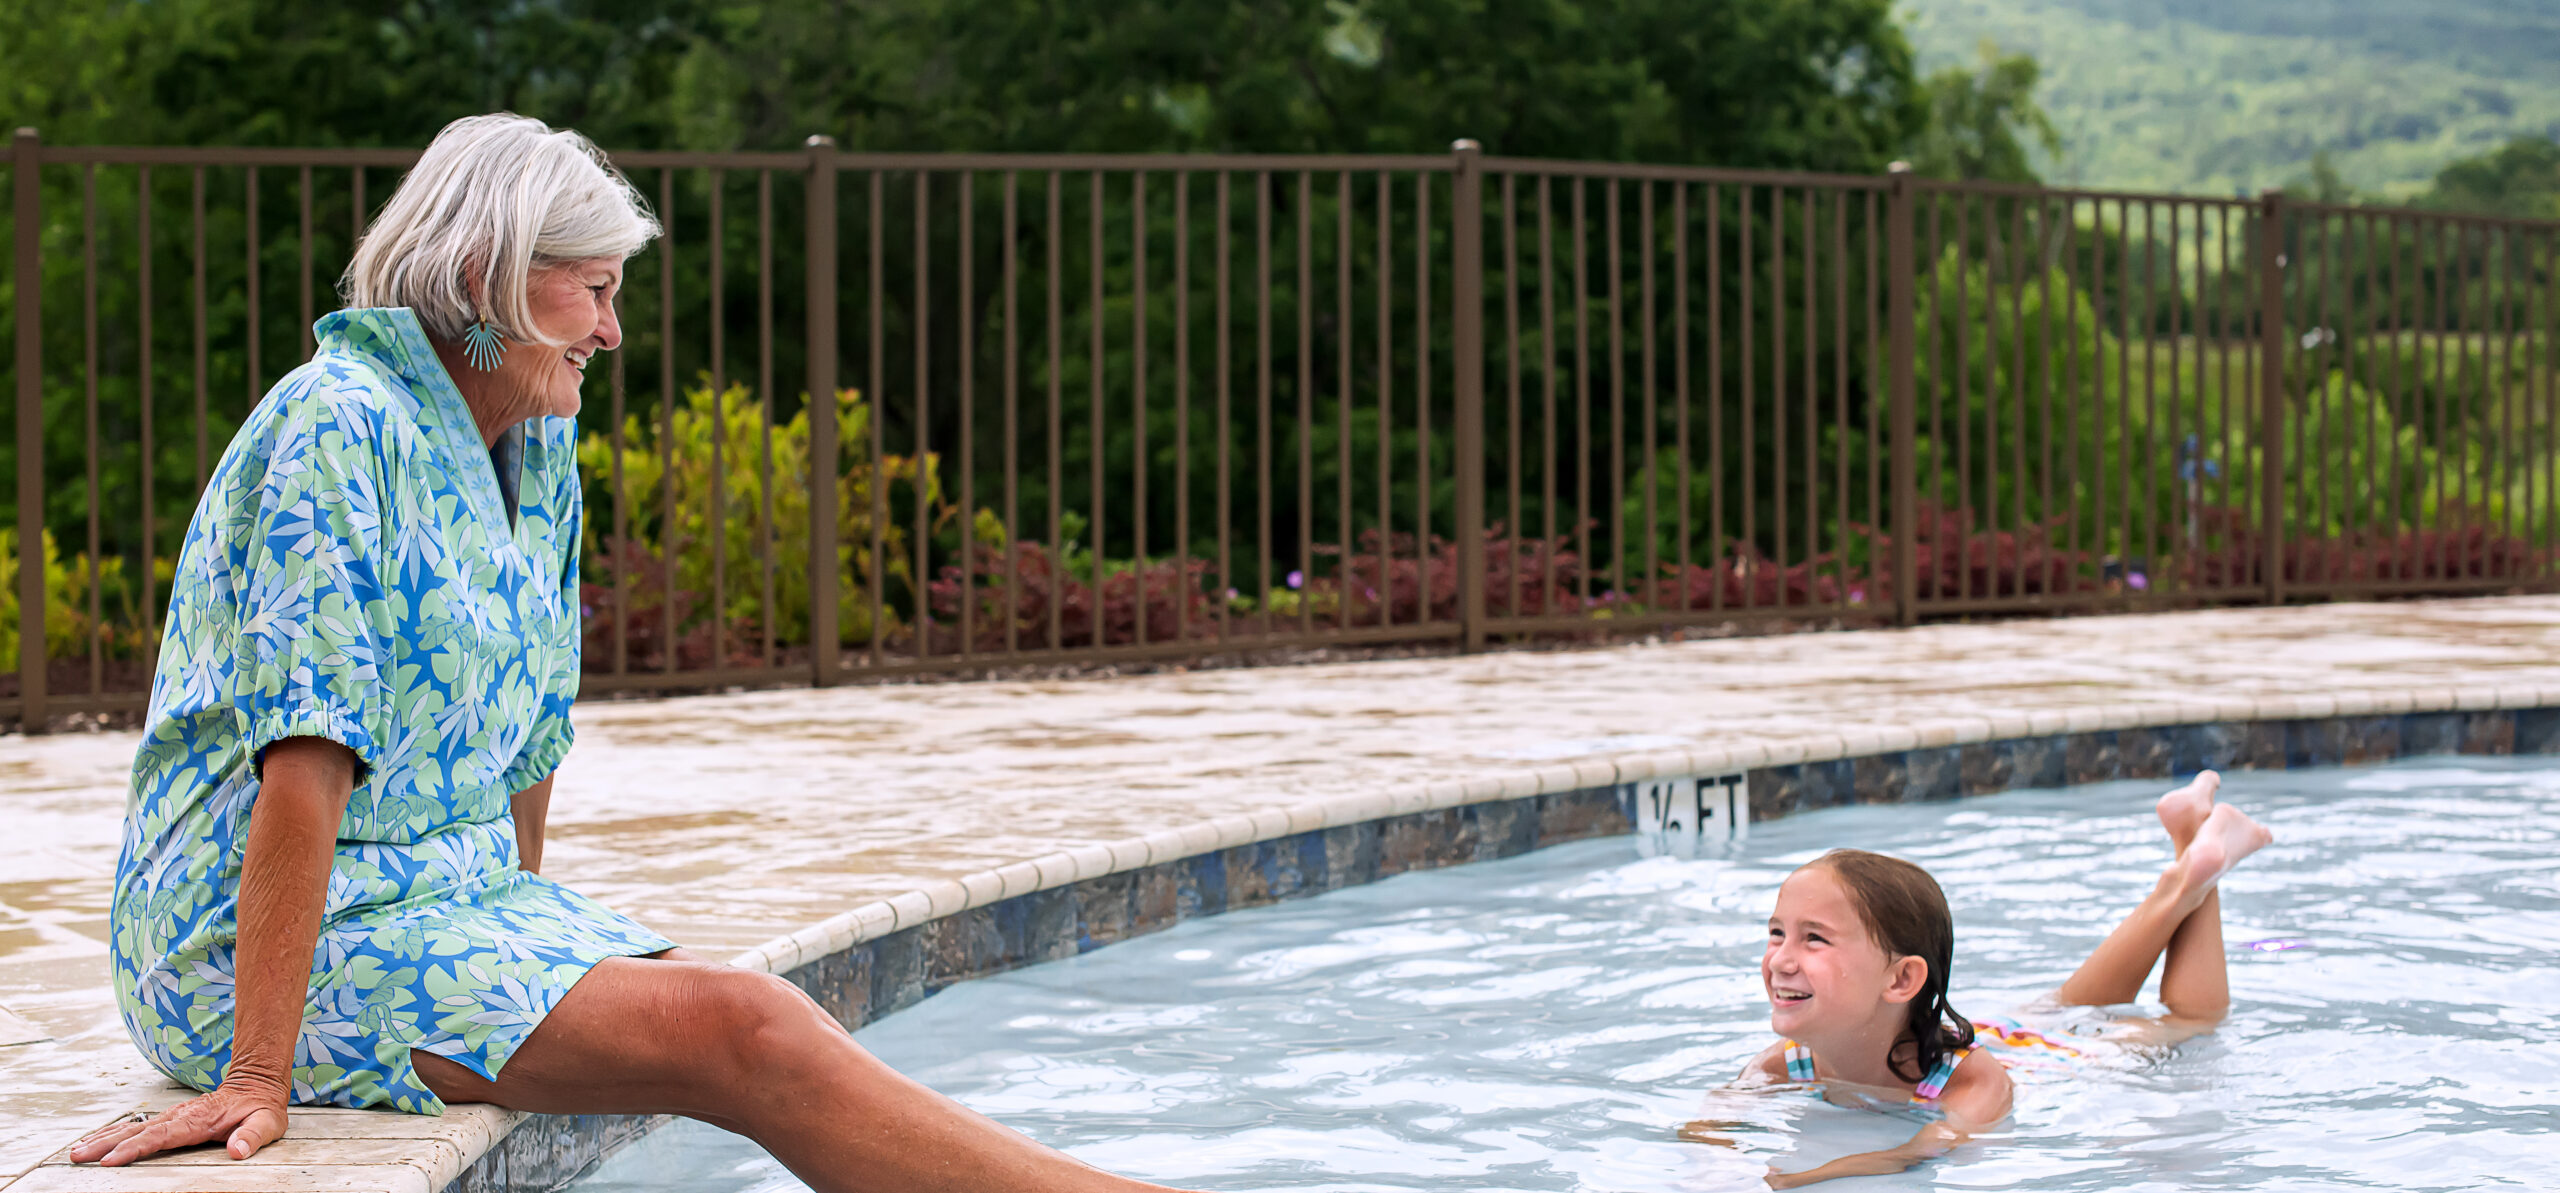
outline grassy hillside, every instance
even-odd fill
[[[2039,94],[2067,145],[2061,160],[2039,163],[2051,181],[2217,194],[2273,186],[2307,175],[2314,153],[2325,149],[2346,181],[2359,190],[2402,196],[2418,191],[2448,161],[2489,151],[2518,133],[2560,134],[2560,6],[2546,0],[1909,0],[1909,29],[1927,67],[1972,63],[1982,39],[2035,55],[2045,69]]]

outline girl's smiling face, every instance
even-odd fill
[[[1782,886],[1772,915],[1760,974],[1772,1009],[1772,1029],[1782,1035],[1795,1037],[1866,1026],[1879,1020],[1897,1022],[1926,977],[1927,963],[1917,957],[1890,958],[1867,927],[1850,891],[1827,866],[1811,865],[1798,869]]]

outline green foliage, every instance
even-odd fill
[[[621,425],[619,454],[611,428],[590,429],[580,438],[579,455],[587,502],[585,554],[608,562],[586,575],[591,605],[609,601],[617,564],[633,572],[630,598],[649,603],[636,619],[656,618],[663,598],[640,574],[663,581],[663,561],[673,553],[677,591],[700,603],[715,594],[714,542],[724,557],[725,602],[717,612],[736,643],[759,642],[765,627],[763,579],[757,563],[769,542],[774,563],[772,632],[779,643],[805,644],[809,621],[811,429],[807,409],[773,424],[768,444],[760,405],[741,383],[716,395],[707,383],[687,389],[667,428],[652,417],[632,413]],[[841,591],[838,614],[843,645],[862,645],[897,625],[890,584],[912,609],[916,596],[906,513],[921,499],[935,529],[952,518],[942,498],[938,459],[884,455],[876,469],[868,458],[872,410],[858,391],[847,389],[836,394],[838,573],[852,578]],[[884,625],[872,624],[873,535],[879,535]],[[697,627],[711,611],[679,607],[679,634]],[[616,476],[625,499],[626,538],[615,541]],[[720,477],[715,520],[713,476]]]
[[[2452,162],[2437,174],[2433,186],[2421,199],[2423,205],[2476,213],[2560,220],[2560,142],[2548,136],[2519,136],[2493,152]]]
[[[138,595],[129,581],[123,559],[110,557],[99,560],[95,585],[101,612],[94,620],[90,614],[92,587],[90,557],[85,553],[67,560],[60,558],[54,536],[48,531],[40,547],[45,581],[45,648],[48,659],[86,658],[94,638],[104,657],[114,659],[135,658],[143,649]],[[0,672],[14,671],[20,663],[18,564],[17,535],[13,529],[0,529]],[[167,578],[167,563],[159,566],[164,583]]]
[[[1926,86],[1931,116],[1909,159],[1915,171],[1925,177],[2021,183],[2039,182],[2031,163],[2032,152],[2051,159],[2062,151],[2058,132],[2034,96],[2040,73],[2036,59],[2026,54],[2003,54],[1995,43],[1986,39],[1979,47],[1979,70],[1950,67],[1931,74]]]
[[[1921,119],[1909,53],[1886,0],[1809,0],[1702,8],[1672,0],[1371,0],[1327,4],[1180,0],[1070,6],[1026,0],[906,0],[829,7],[769,0],[577,0],[529,5],[490,0],[333,4],[310,0],[109,0],[99,5],[16,5],[0,16],[0,120],[44,126],[55,139],[200,144],[416,144],[456,116],[504,107],[580,128],[608,146],[646,148],[788,147],[824,131],[849,148],[1439,152],[1456,136],[1476,136],[1495,152],[1851,170],[1880,168]]]
[[[2272,187],[2305,172],[2317,152],[2327,149],[2342,180],[2356,190],[2402,201],[2423,191],[2441,166],[2507,139],[2560,127],[2560,78],[2548,66],[2560,50],[2560,9],[2532,0],[1915,0],[1907,23],[1924,67],[1969,63],[1983,38],[2034,57],[2044,67],[2039,98],[2063,137],[2063,153],[2037,163],[2046,178],[2082,185],[2226,194]]]

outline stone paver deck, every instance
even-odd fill
[[[823,920],[840,939],[853,909],[899,896],[899,924],[992,898],[990,871],[1070,854],[1110,869],[1240,832],[1241,817],[1282,825],[1318,806],[1330,823],[1403,809],[1422,790],[1525,794],[1657,773],[1715,770],[1803,751],[1857,752],[2123,723],[2322,716],[2353,709],[2478,707],[2483,699],[2560,705],[2560,596],[2072,619],[1061,682],[980,683],[785,691],[580,706],[580,738],[555,795],[546,871],[693,946],[787,969]],[[202,1152],[175,1166],[112,1172],[41,1165],[77,1135],[118,1113],[178,1096],[128,1045],[107,985],[106,916],[133,734],[0,740],[0,1190],[374,1188],[433,1193],[510,1121],[490,1111],[390,1124],[383,1115],[297,1113],[295,1139],[247,1170]]]

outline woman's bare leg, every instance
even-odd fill
[[[880,1063],[795,987],[779,978],[679,956],[659,959],[615,958],[599,964],[571,989],[491,1082],[442,1057],[417,1053],[413,1063],[425,1084],[447,1102],[481,1102],[544,1113],[670,1113],[692,1117],[752,1138],[820,1193],[1022,1190],[1130,1193],[1161,1188],[1103,1173],[980,1116]]]
[[[2174,1018],[2215,1021],[2228,1009],[2228,995],[2219,919],[2218,880],[2222,873],[2269,840],[2267,831],[2233,808],[2211,804],[2220,776],[2208,771],[2160,800],[2159,813],[2177,854],[2148,897],[2128,916],[2057,991],[2054,1001],[2066,1005],[2111,1005],[2133,1001],[2165,952],[2170,958],[2162,995]]]

